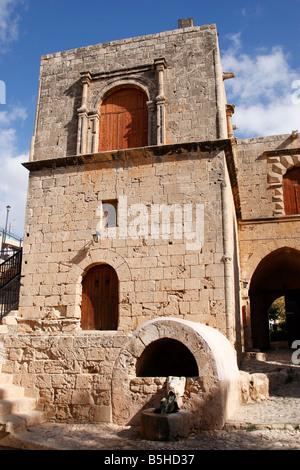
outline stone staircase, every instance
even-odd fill
[[[0,361],[0,447],[24,448],[24,435],[28,435],[27,431],[29,427],[41,424],[47,421],[46,413],[38,410],[35,398],[25,396],[24,388],[13,383],[13,374],[2,373],[2,365]],[[7,316],[3,317],[0,322],[0,334],[14,334],[17,330],[17,322],[18,310],[13,310]]]
[[[7,434],[15,435],[26,431],[27,427],[42,423],[46,421],[46,414],[36,409],[36,401],[34,398],[26,397],[24,393],[24,388],[17,386],[12,383],[13,375],[0,372],[0,431],[6,435]]]
[[[17,322],[18,310],[12,310],[11,312],[0,320],[0,334],[13,334],[16,332],[17,328]]]

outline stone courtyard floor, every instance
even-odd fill
[[[188,438],[167,442],[148,441],[140,438],[138,428],[123,427],[112,425],[67,424],[47,423],[42,425],[30,427],[26,435],[20,436],[19,448],[31,450],[83,450],[124,451],[131,451],[144,450],[154,452],[177,452],[207,450],[300,450],[300,365],[294,365],[291,361],[293,350],[272,350],[267,353],[267,361],[247,360],[242,363],[241,369],[256,372],[264,372],[278,370],[287,367],[293,371],[287,382],[280,385],[271,392],[269,399],[263,402],[242,406],[221,431],[191,433]],[[0,450],[7,450],[1,446]]]

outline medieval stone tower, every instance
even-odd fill
[[[275,274],[285,268],[286,282],[293,281],[288,289],[294,302],[295,325],[299,325],[299,275],[298,233],[300,225],[297,207],[287,210],[285,181],[299,181],[300,152],[298,135],[266,137],[238,141],[233,135],[231,117],[235,106],[227,104],[224,81],[234,75],[222,71],[216,26],[210,25],[196,27],[191,20],[180,22],[177,30],[42,56],[36,120],[29,162],[24,164],[30,173],[24,239],[22,279],[18,317],[18,355],[12,342],[6,337],[7,356],[6,367],[39,401],[52,419],[64,421],[116,422],[129,424],[143,406],[161,390],[164,376],[181,375],[195,378],[199,393],[208,393],[211,411],[216,403],[208,391],[218,382],[230,383],[236,379],[236,363],[246,349],[267,347],[265,292],[271,297],[270,266],[276,279],[276,296],[285,288]],[[257,309],[250,311],[251,294]]]

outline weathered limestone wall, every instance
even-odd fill
[[[160,316],[172,316],[208,324],[227,335],[227,324],[225,299],[222,189],[221,185],[227,174],[224,151],[229,141],[213,145],[205,143],[101,154],[88,157],[79,164],[79,160],[62,161],[64,166],[47,168],[32,170],[30,175],[23,254],[23,275],[20,299],[20,327],[39,330],[71,332],[79,328],[81,313],[81,278],[93,264],[108,263],[116,270],[119,280],[120,299],[119,304],[119,331],[130,332],[147,320]],[[190,249],[184,230],[181,239],[176,239],[171,216],[171,235],[165,238],[161,234],[156,238],[152,238],[150,230],[150,217],[146,236],[119,238],[102,238],[98,244],[91,241],[99,220],[98,209],[102,200],[119,199],[126,196],[129,209],[134,203],[149,209],[155,205],[169,205],[176,204],[183,209],[185,204],[199,205],[204,210],[204,223],[200,220],[202,246]],[[229,240],[230,252],[229,263],[236,263],[236,258],[232,259],[234,235],[230,226]],[[228,214],[232,222],[234,209],[231,204]],[[231,194],[230,186],[226,185],[227,197]],[[198,220],[193,213],[193,224]]]
[[[300,221],[298,215],[285,216],[282,193],[282,176],[289,169],[300,164],[300,146],[299,137],[295,139],[288,135],[282,135],[241,140],[237,142],[237,156],[236,160],[242,216],[242,221],[239,226],[239,237],[242,277],[244,281],[249,282],[254,271],[260,261],[269,253],[279,248],[287,246],[295,249],[299,244],[299,227]]]
[[[282,189],[280,186],[279,178],[289,168],[300,165],[300,138],[293,139],[291,135],[278,135],[241,140],[237,140],[236,153],[236,164],[238,171],[238,178],[239,192],[241,201],[242,219],[260,219],[283,215],[282,208]]]
[[[84,108],[86,113],[96,116],[98,107],[106,92],[115,86],[127,84],[134,84],[141,87],[148,95],[151,126],[149,140],[149,145],[207,140],[226,137],[226,101],[217,40],[216,25],[210,25],[176,30],[152,35],[122,40],[42,56],[40,75],[40,84],[35,133],[31,158],[35,160],[53,159],[77,154],[78,120],[78,110],[82,105],[82,90],[81,73],[87,72],[88,89]],[[156,131],[156,116],[158,103],[164,103],[166,127],[164,142],[157,142]],[[163,58],[163,90],[160,90],[157,61]],[[219,128],[223,129],[220,135]]]
[[[239,224],[239,242],[241,287],[242,307],[244,314],[244,329],[246,348],[251,349],[251,320],[249,296],[249,290],[252,276],[260,262],[269,254],[283,248],[299,249],[300,219],[299,215],[286,216],[284,210],[282,183],[282,178],[287,170],[300,165],[300,145],[299,138],[294,138],[290,135],[281,135],[248,139],[237,141],[236,154],[236,160],[242,218]]]
[[[128,339],[126,335],[115,332],[111,334],[107,333],[94,334],[85,332],[80,335],[60,334],[44,334],[37,334],[0,335],[1,342],[4,346],[4,353],[5,359],[2,365],[2,372],[13,374],[15,384],[24,387],[26,396],[36,398],[38,408],[47,413],[49,420],[54,420],[58,422],[111,422],[111,378],[113,365],[120,351]]]

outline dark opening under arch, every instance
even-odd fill
[[[136,375],[139,377],[159,377],[176,376],[195,377],[199,376],[198,366],[193,355],[185,345],[179,341],[169,338],[163,338],[153,342],[145,349],[140,357],[137,361],[136,370]]]
[[[294,340],[300,338],[300,251],[286,247],[275,251],[266,256],[259,264],[252,276],[249,293],[251,313],[251,325],[253,348],[264,350],[270,349],[269,327],[268,310],[273,301],[281,296],[285,296],[288,336],[288,342],[290,346]]]

